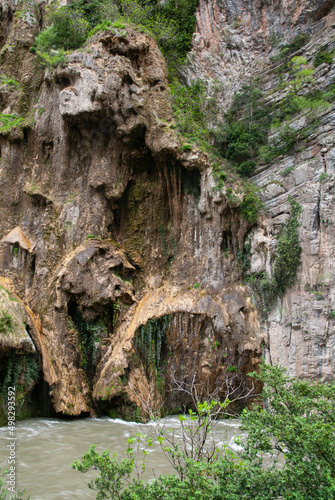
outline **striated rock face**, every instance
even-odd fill
[[[92,36],[88,45],[68,55],[66,65],[52,70],[39,69],[29,49],[43,20],[40,7],[30,7],[29,16],[13,16],[16,4],[2,2],[2,72],[17,79],[21,86],[0,85],[0,111],[4,114],[26,113],[23,124],[1,132],[0,194],[0,271],[4,287],[19,298],[15,311],[2,291],[0,306],[4,311],[19,318],[12,338],[1,335],[2,370],[0,376],[3,383],[10,350],[24,347],[26,353],[35,351],[56,412],[72,415],[104,413],[133,417],[137,407],[143,414],[146,404],[159,408],[164,400],[168,411],[189,402],[170,391],[176,381],[190,382],[193,376],[210,390],[224,394],[226,380],[236,373],[236,385],[247,383],[246,374],[256,368],[263,351],[271,361],[287,366],[293,375],[331,380],[334,376],[334,302],[333,243],[334,126],[332,108],[321,109],[318,127],[278,160],[260,166],[252,180],[259,186],[267,210],[255,225],[243,219],[239,206],[244,192],[229,196],[225,188],[218,190],[211,172],[209,156],[199,150],[182,147],[182,138],[176,132],[172,115],[165,63],[156,44],[148,35],[132,29],[114,29]],[[311,62],[320,44],[333,45],[332,2],[239,2],[200,0],[194,44],[183,73],[187,79],[202,78],[219,87],[218,103],[223,112],[229,107],[234,91],[254,75],[264,75],[260,85],[270,100],[285,97],[268,57],[278,52],[273,40],[290,41],[298,32],[307,31],[313,38],[300,52]],[[302,205],[299,233],[303,254],[296,284],[276,303],[266,321],[262,321],[252,301],[251,292],[242,279],[241,254],[245,241],[250,242],[250,273],[271,272],[280,226],[290,218],[289,195]],[[323,64],[314,75],[321,90],[333,79],[333,67]],[[290,124],[298,129],[307,125],[310,117],[302,113]],[[151,337],[154,328],[160,337]]]
[[[290,41],[298,34],[303,32],[312,35],[316,33],[322,37],[323,28],[332,24],[335,19],[335,15],[332,11],[334,5],[332,1],[316,0],[303,0],[299,1],[291,0],[239,0],[235,1],[225,0],[200,0],[196,14],[197,26],[193,41],[193,48],[188,57],[189,63],[184,70],[185,77],[189,80],[199,78],[212,83],[212,89],[219,88],[219,92],[215,94],[220,107],[224,111],[229,107],[234,91],[239,90],[242,83],[250,80],[256,73],[260,73],[263,66],[270,56],[276,53],[275,46]]]
[[[271,264],[276,247],[275,235],[290,215],[289,196],[295,199],[303,206],[300,218],[299,236],[302,248],[301,265],[298,272],[296,283],[275,306],[262,326],[262,331],[265,335],[267,359],[288,368],[291,375],[312,379],[319,378],[330,381],[334,379],[334,293],[333,226],[334,214],[333,201],[334,179],[334,105],[318,112],[319,117],[317,126],[305,137],[303,129],[312,123],[311,114],[306,111],[291,119],[289,125],[296,130],[302,129],[301,138],[288,153],[269,164],[261,166],[251,180],[259,186],[269,218],[249,233],[251,253],[249,274],[265,272],[271,274]],[[315,1],[289,2],[223,2],[201,0],[197,12],[197,31],[194,36],[194,44],[185,73],[188,79],[211,77],[214,85],[217,79],[221,84],[221,101],[223,106],[229,106],[234,92],[253,77],[258,77],[258,87],[266,93],[268,102],[282,102],[288,93],[279,86],[280,78],[274,70],[281,62],[271,63],[268,57],[278,54],[278,46],[288,43],[299,33],[307,33],[311,41],[294,54],[305,57],[310,68],[319,49],[330,51],[334,48],[334,31],[335,19],[333,2]],[[314,82],[300,91],[301,96],[313,88],[325,92],[334,79],[334,65],[323,63],[313,73]],[[285,72],[280,77],[285,81],[288,76]]]

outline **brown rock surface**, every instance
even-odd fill
[[[293,375],[333,379],[334,327],[330,312],[334,310],[333,241],[334,136],[333,112],[330,108],[321,112],[319,129],[304,143],[304,147],[259,168],[253,179],[260,188],[268,213],[254,229],[241,216],[237,201],[228,200],[225,189],[216,192],[208,155],[199,150],[183,151],[182,140],[174,130],[165,63],[153,39],[131,28],[95,34],[88,45],[68,55],[66,66],[37,72],[29,48],[42,13],[10,21],[9,11],[16,6],[9,1],[2,12],[2,35],[4,43],[0,56],[3,69],[29,88],[21,100],[8,88],[0,89],[1,112],[26,113],[30,118],[23,126],[1,135],[0,193],[0,273],[32,313],[40,327],[31,336],[42,359],[44,377],[50,387],[55,411],[73,415],[114,410],[125,415],[124,406],[135,404],[143,411],[143,399],[152,393],[155,406],[160,406],[165,390],[158,391],[154,371],[140,355],[135,339],[140,327],[157,318],[169,317],[164,355],[164,389],[169,389],[175,378],[184,379],[195,373],[199,381],[207,381],[211,390],[222,387],[227,377],[237,369],[239,380],[246,381],[246,374],[257,366],[265,344],[268,358],[287,366]],[[260,3],[201,0],[197,12],[197,32],[184,74],[188,78],[218,79],[223,86],[217,102],[223,111],[229,106],[234,91],[258,72],[264,73],[263,87],[273,99],[282,99],[280,91],[272,93],[279,83],[267,61],[276,51],[269,42],[282,34],[287,41],[304,29],[315,37],[302,49],[311,62],[321,40],[332,43],[333,25],[321,1]],[[289,216],[289,196],[294,196],[303,207],[299,231],[303,249],[297,284],[276,304],[267,321],[262,326],[242,279],[238,256],[247,235],[251,238],[251,272],[269,272],[276,247],[275,232]],[[324,72],[321,65],[317,75],[320,88],[333,76],[333,65]],[[168,393],[168,408],[179,407],[182,401]],[[10,55],[12,43],[17,56],[14,68]],[[295,123],[297,129],[306,122],[303,113]],[[283,178],[280,172],[289,166],[290,174]],[[319,181],[322,172],[329,174],[325,182]]]

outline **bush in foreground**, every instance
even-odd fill
[[[176,469],[176,475],[162,476],[147,484],[140,479],[141,470],[145,467],[145,457],[153,439],[139,434],[128,441],[127,459],[117,461],[115,455],[111,457],[108,450],[100,454],[96,452],[95,445],[80,459],[71,465],[82,473],[92,469],[99,471],[99,476],[88,485],[97,491],[97,499],[118,498],[124,500],[199,500],[259,500],[264,499],[327,500],[335,498],[335,386],[298,380],[288,377],[282,368],[261,364],[259,373],[251,375],[266,384],[263,390],[264,407],[256,406],[251,410],[244,410],[242,417],[242,429],[247,432],[246,442],[242,446],[243,451],[237,455],[225,446],[206,455],[204,446],[199,460],[194,458],[201,445],[198,437],[205,434],[206,439],[210,437],[212,423],[220,405],[225,408],[230,402],[220,403],[214,401],[197,404],[197,411],[180,417],[181,424],[186,432],[182,432],[184,442],[177,442],[167,435],[165,430],[155,420],[159,444]],[[284,454],[286,464],[278,469],[278,456]],[[191,436],[192,454],[187,451],[186,441]],[[139,463],[140,456],[144,460]]]

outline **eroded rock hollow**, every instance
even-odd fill
[[[234,198],[227,193],[227,188],[217,189],[209,155],[196,148],[182,147],[183,140],[177,132],[172,111],[166,65],[155,41],[148,35],[130,27],[95,33],[84,47],[67,55],[65,66],[41,71],[29,49],[43,22],[43,3],[30,4],[30,15],[14,15],[20,8],[13,2],[1,1],[1,72],[20,82],[18,87],[6,82],[0,86],[1,114],[17,116],[25,112],[27,118],[10,129],[1,128],[0,199],[0,307],[5,325],[1,337],[2,384],[12,363],[22,363],[18,384],[25,384],[26,408],[30,408],[29,398],[49,397],[54,412],[67,415],[106,414],[131,418],[144,412],[149,396],[153,407],[177,410],[189,402],[171,390],[175,380],[188,382],[193,378],[224,395],[226,377],[236,375],[237,384],[247,384],[247,373],[256,368],[263,354],[289,368],[292,375],[333,379],[334,323],[332,312],[334,291],[333,253],[334,131],[332,107],[322,110],[317,128],[278,159],[258,166],[252,179],[261,189],[260,195],[266,207],[255,224],[242,216],[240,206],[244,194],[236,189]],[[184,72],[187,82],[195,78],[218,79],[223,86],[216,99],[223,113],[231,104],[233,93],[258,72],[265,74],[261,85],[271,99],[283,99],[273,67],[267,65],[275,51],[270,38],[279,35],[287,42],[304,30],[313,38],[303,49],[305,57],[312,59],[320,43],[334,45],[333,18],[330,2],[244,2],[236,3],[201,0],[197,10],[197,30]],[[290,218],[290,196],[301,204],[299,236],[303,251],[295,285],[278,298],[266,320],[258,313],[251,290],[243,278],[241,258],[247,238],[251,246],[250,273],[270,272],[278,227]],[[322,89],[333,79],[334,69],[325,63],[316,70],[315,83]],[[308,118],[301,113],[293,125],[302,128]]]

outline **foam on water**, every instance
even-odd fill
[[[95,472],[82,474],[70,467],[71,462],[81,457],[93,443],[97,445],[97,451],[101,452],[106,449],[110,450],[112,456],[116,451],[118,460],[124,458],[127,445],[127,439],[139,432],[152,435],[154,443],[150,453],[146,458],[146,470],[142,478],[147,480],[159,475],[173,473],[174,471],[155,439],[154,423],[141,424],[106,417],[99,419],[90,418],[74,420],[48,419],[30,419],[16,423],[17,451],[17,484],[20,489],[27,488],[27,494],[31,494],[31,500],[52,500],[95,499],[96,495],[94,491],[88,489],[87,483],[97,475]],[[238,434],[239,420],[219,422],[215,428],[215,441],[237,448],[232,439]],[[8,459],[7,445],[10,438],[7,427],[1,427],[0,432],[0,465]],[[175,435],[180,435],[180,425],[178,415],[165,418],[165,429],[173,428]]]

